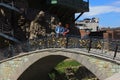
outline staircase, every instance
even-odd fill
[[[12,19],[10,19],[11,17],[12,16],[7,14],[13,14],[9,12],[12,12],[10,11],[14,12],[13,11],[19,13],[20,13],[20,10],[14,6],[14,5],[13,1],[9,0],[1,0],[0,5],[1,9],[3,9],[3,14],[1,11],[0,14],[0,36],[8,40],[12,40],[14,42],[20,42],[18,40],[13,37],[12,38],[13,34],[13,27],[10,25],[12,25],[10,20]],[[12,36],[10,36],[11,34]],[[8,11],[8,12],[7,13],[7,11]]]

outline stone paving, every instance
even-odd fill
[[[91,49],[89,53],[92,55],[95,55],[93,54],[98,55],[108,58],[113,59],[114,55],[114,51],[110,51],[103,49],[105,50],[95,49]],[[76,49],[78,51],[88,52],[89,51],[85,48],[67,48],[70,49]],[[120,52],[117,52],[116,56],[114,60],[120,61]],[[4,57],[4,53],[2,52],[0,52],[0,60],[7,59]],[[1,50],[0,49],[0,51],[1,51]]]
[[[89,52],[91,55],[95,55],[93,54],[98,55],[108,58],[113,59],[114,55],[114,51],[103,50],[97,49],[91,49],[91,51]],[[80,49],[82,48],[77,49],[79,48],[73,48],[76,49],[78,51],[88,52],[88,50],[84,48]],[[120,52],[117,52],[116,58],[114,60],[120,61]]]

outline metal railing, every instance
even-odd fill
[[[52,36],[54,37],[44,37],[37,39],[30,40],[20,44],[14,45],[9,45],[9,47],[4,49],[0,50],[0,56],[2,56],[1,60],[7,58],[17,55],[23,52],[28,52],[42,49],[51,48],[67,48],[72,49],[76,48],[80,50],[94,55],[98,55],[109,58],[113,60],[114,59],[120,61],[120,40],[107,40],[95,38],[86,39],[82,39],[79,37],[73,36],[63,37],[59,37],[59,38]]]
[[[20,10],[19,9],[15,7],[15,5],[13,1],[7,1],[1,0],[0,2],[0,6],[2,6],[15,11],[20,13]]]

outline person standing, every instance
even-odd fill
[[[66,24],[64,29],[63,36],[68,36],[68,34],[70,30],[67,28],[69,28],[69,24]]]
[[[64,27],[62,27],[62,24],[63,23],[59,22],[55,29],[56,34],[56,38],[57,37],[63,36],[64,31]]]

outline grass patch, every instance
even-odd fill
[[[70,67],[75,69],[76,71],[76,67],[80,66],[80,62],[79,64],[77,61],[69,59],[65,60],[57,65],[55,68],[59,73],[64,73],[66,68]]]

